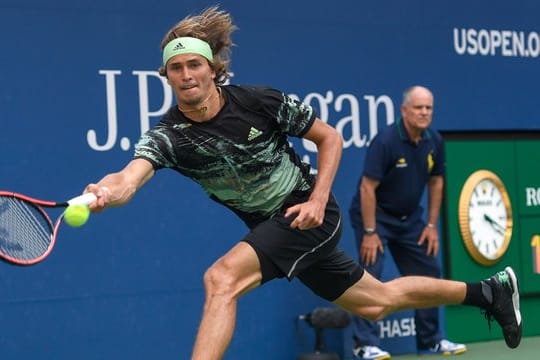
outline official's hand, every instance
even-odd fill
[[[427,247],[426,254],[429,256],[436,256],[439,250],[439,241],[438,232],[436,227],[428,227],[426,226],[422,233],[418,242],[418,245],[423,245],[427,240]]]
[[[300,230],[305,230],[317,227],[323,223],[326,204],[324,204],[319,201],[311,199],[306,202],[295,205],[287,209],[284,216],[287,218],[296,214],[296,216],[289,226],[292,228],[296,228]]]
[[[363,237],[362,244],[360,248],[360,258],[366,267],[367,266],[374,264],[377,258],[377,252],[384,253],[384,247],[380,239],[379,234],[375,233],[371,235],[364,235]]]

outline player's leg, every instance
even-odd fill
[[[458,304],[464,302],[466,291],[466,283],[422,277],[403,277],[384,283],[378,280],[363,269],[346,254],[334,246],[326,254],[298,273],[298,278],[316,294],[354,313],[372,320],[377,320],[397,310],[435,306],[442,304]]]
[[[364,273],[362,278],[336,299],[335,303],[355,313],[373,320],[381,319],[393,312],[406,309],[431,307],[443,304],[459,304],[464,301],[466,292],[466,284],[461,282],[416,276],[402,277],[383,283],[376,279],[368,273]]]
[[[203,316],[193,352],[193,360],[218,359],[222,357],[231,339],[235,323],[237,299],[252,288],[276,278],[291,278],[334,249],[341,232],[340,214],[335,199],[331,196],[327,205],[325,221],[321,226],[308,230],[291,229],[290,224],[293,218],[283,218],[284,212],[288,206],[304,201],[309,197],[309,193],[299,195],[293,194],[287,199],[284,211],[254,227],[244,239],[211,267],[205,274],[205,284],[206,298]],[[341,293],[350,285],[346,284]]]
[[[416,276],[407,276],[383,283],[366,273],[340,296],[334,302],[338,305],[354,313],[374,320],[382,318],[393,312],[404,309],[433,307],[442,305],[459,304],[476,306],[485,310],[489,321],[492,316],[501,326],[506,343],[509,347],[514,348],[519,345],[522,334],[522,321],[519,306],[519,292],[517,279],[513,270],[508,266],[506,269],[485,280],[475,283],[467,283],[456,281]]]
[[[475,306],[484,310],[489,320],[492,316],[502,328],[505,341],[509,347],[514,348],[519,345],[522,334],[522,322],[519,306],[519,292],[517,279],[513,270],[509,267],[489,278],[479,282],[471,283],[417,276],[407,276],[383,283],[366,272],[346,254],[336,248],[338,238],[334,237],[332,243],[325,243],[333,248],[321,253],[319,257],[302,269],[298,269],[298,278],[316,294],[356,314],[372,320],[380,319],[393,312],[404,309],[425,308],[443,305],[460,304]]]
[[[197,335],[193,351],[192,360],[221,359],[229,344],[235,327],[237,302],[240,296],[259,285],[262,278],[259,261],[256,253],[252,247],[244,242],[240,242],[226,254],[218,260],[206,271],[204,278],[205,292],[206,296],[201,323]]]

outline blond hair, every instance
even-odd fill
[[[216,73],[215,84],[224,84],[230,76],[229,72],[230,58],[230,49],[233,45],[231,33],[238,28],[232,23],[232,19],[229,13],[218,9],[217,5],[204,10],[200,15],[191,15],[186,17],[171,28],[164,37],[161,43],[161,49],[162,51],[169,42],[179,37],[193,37],[207,42],[212,50],[213,58],[211,65]],[[158,70],[161,76],[166,76],[166,68],[162,65]]]

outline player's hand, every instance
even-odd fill
[[[369,266],[375,263],[377,258],[377,252],[384,253],[384,247],[380,239],[379,235],[376,233],[371,235],[364,235],[360,249],[360,258],[365,266]]]
[[[103,186],[99,186],[96,184],[90,184],[85,188],[84,193],[92,192],[98,198],[93,203],[89,205],[89,209],[93,212],[100,212],[106,207],[109,202],[109,198],[110,192],[108,188]]]
[[[439,241],[438,232],[436,227],[425,227],[422,233],[418,242],[418,245],[423,245],[427,240],[427,247],[426,254],[429,256],[437,256],[439,249]]]
[[[296,216],[289,226],[292,228],[296,228],[300,230],[305,230],[317,227],[323,223],[326,204],[324,204],[317,200],[311,199],[306,202],[298,204],[288,208],[287,209],[284,215],[286,219],[287,217],[296,215]]]

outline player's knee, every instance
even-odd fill
[[[228,294],[234,292],[234,288],[235,280],[232,271],[222,262],[218,261],[209,268],[205,273],[203,279],[205,287],[207,294]]]

